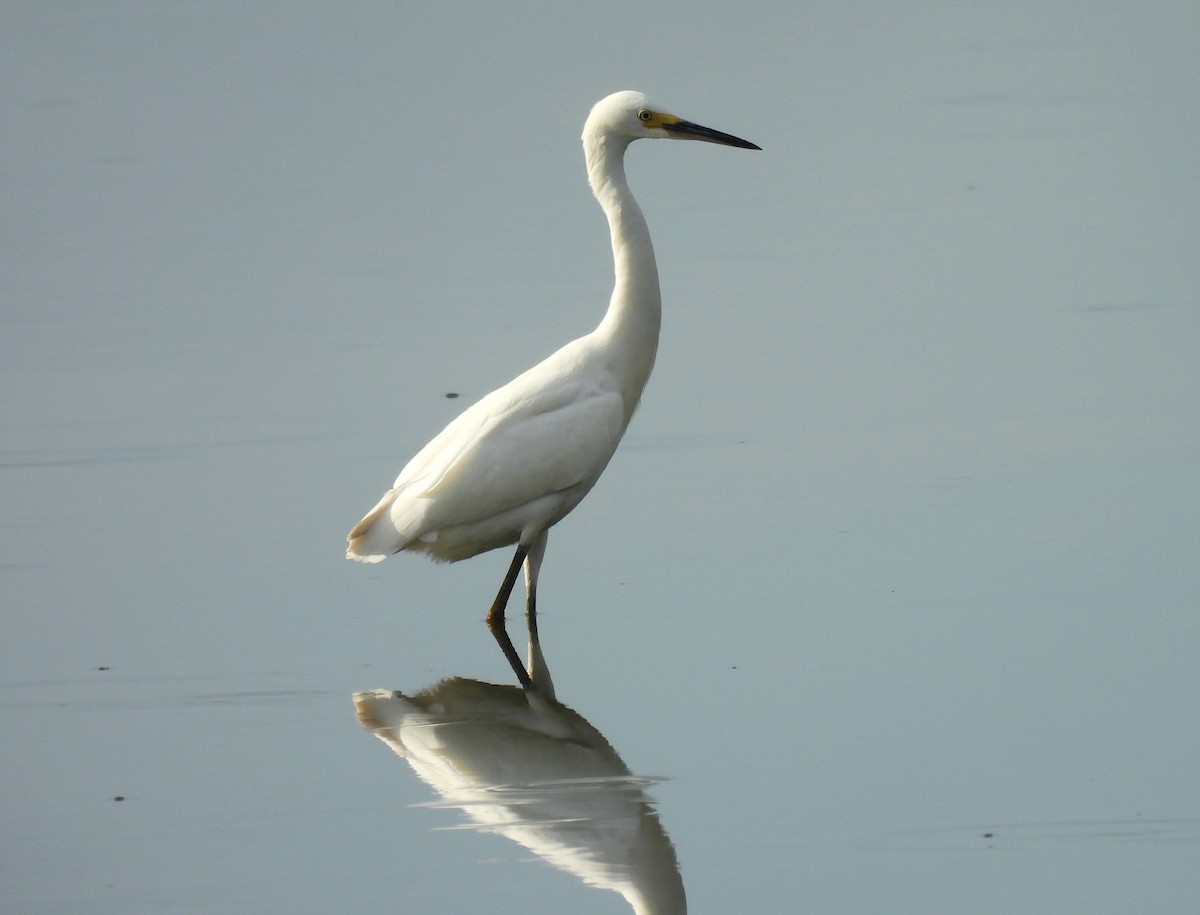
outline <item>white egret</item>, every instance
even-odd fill
[[[377,505],[349,532],[347,558],[375,563],[398,551],[424,552],[435,560],[453,562],[516,543],[517,549],[486,619],[489,627],[524,688],[551,688],[537,639],[536,588],[549,528],[570,512],[592,488],[611,458],[635,410],[654,363],[660,331],[661,301],[656,263],[647,224],[629,188],[624,171],[624,153],[632,141],[643,138],[691,139],[748,149],[761,148],[748,141],[683,120],[656,107],[640,92],[622,91],[602,99],[591,110],[582,135],[589,184],[609,223],[615,268],[615,287],[606,313],[595,330],[575,340],[464,411],[409,462]],[[506,604],[523,565],[530,644],[528,670],[522,664],[503,625]]]

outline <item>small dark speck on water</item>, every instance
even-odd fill
[[[107,666],[101,666],[96,669],[99,671],[107,671],[111,670],[111,667]]]
[[[121,795],[117,795],[112,799],[117,802],[121,802],[125,800],[125,796]]]
[[[460,396],[458,392],[451,391],[446,393],[445,396],[448,399],[454,399]]]
[[[990,832],[988,832],[983,834],[983,837],[989,839],[994,837],[994,833]]]

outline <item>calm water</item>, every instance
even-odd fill
[[[1200,245],[1195,4],[1070,4],[1020,11],[768,5],[754,18],[716,3],[668,17],[629,3],[586,14],[533,7],[477,14],[390,4],[8,3],[0,14],[5,130],[0,188],[0,427],[3,773],[0,908],[20,913],[630,911],[618,888],[684,886],[691,910],[843,912],[1186,912],[1199,894],[1200,634]],[[563,707],[513,708],[508,669],[481,621],[509,558],[500,552],[447,568],[403,556],[369,569],[343,560],[343,537],[412,453],[465,405],[600,319],[610,271],[603,218],[586,192],[576,136],[594,99],[636,86],[683,115],[761,143],[760,155],[684,143],[635,145],[629,174],[655,234],[667,308],[658,368],[625,444],[592,496],[552,534],[542,582],[542,636]],[[395,702],[360,721],[364,690],[415,698],[451,676],[478,684],[465,711],[444,696],[413,725]],[[394,752],[407,741],[471,773],[447,780]]]

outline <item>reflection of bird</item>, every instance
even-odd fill
[[[439,561],[456,561],[515,542],[518,548],[488,615],[488,624],[523,686],[534,687],[540,663],[536,630],[536,586],[549,528],[573,509],[594,485],[613,454],[635,410],[654,363],[660,327],[660,294],[656,264],[647,225],[624,177],[624,151],[638,138],[692,139],[756,150],[753,143],[688,122],[654,107],[642,94],[625,90],[597,102],[586,122],[582,137],[590,186],[609,220],[615,265],[615,286],[607,313],[595,330],[571,343],[464,411],[407,464],[383,499],[350,531],[347,557],[373,563],[401,550],[424,552]],[[529,673],[522,665],[504,628],[504,610],[523,563],[530,634]]]
[[[634,777],[602,734],[577,713],[551,698],[513,688],[454,677],[412,696],[381,690],[354,694],[360,722],[409,763],[415,772],[442,796],[444,806],[460,807],[482,829],[494,831],[526,847],[551,864],[595,886],[620,892],[638,914],[677,915],[686,911],[685,893],[673,846],[644,793],[646,779]]]

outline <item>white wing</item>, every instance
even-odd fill
[[[626,420],[625,405],[609,372],[587,364],[588,347],[580,339],[465,410],[403,468],[391,490],[351,533],[350,557],[376,561],[419,538],[429,538],[441,528],[475,525],[535,503],[541,498],[580,487],[579,499],[599,476],[618,445]]]

